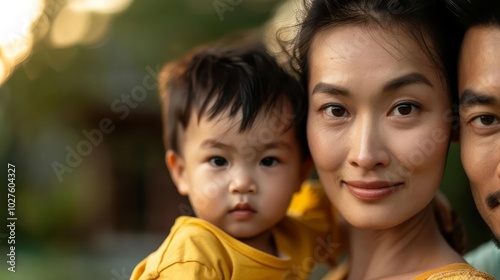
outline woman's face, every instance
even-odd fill
[[[447,156],[451,127],[450,117],[451,107],[444,79],[437,68],[416,42],[400,32],[351,25],[326,29],[316,34],[312,43],[310,54],[308,95],[310,102],[308,115],[307,134],[312,156],[321,181],[331,201],[348,222],[355,227],[370,229],[386,229],[400,224],[423,210],[433,198],[440,184]]]

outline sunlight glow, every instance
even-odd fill
[[[67,6],[62,9],[54,20],[50,35],[50,40],[54,47],[68,47],[72,45],[77,44],[83,40],[89,29],[91,21],[91,16],[89,13],[78,11],[73,10],[71,6]]]
[[[53,23],[50,34],[50,41],[53,46],[59,48],[67,47],[78,44],[89,45],[98,43],[106,34],[112,14],[120,12],[126,9],[132,2],[132,0],[68,0],[67,4],[58,14]]]
[[[5,64],[4,66],[4,62],[0,59],[0,85],[4,82],[7,77],[6,66]]]
[[[2,46],[2,54],[4,58],[9,61],[12,65],[16,65],[20,63],[29,56],[32,49],[33,43],[32,35],[28,34],[23,40],[19,40],[6,44]]]
[[[1,0],[0,5],[0,85],[6,80],[16,66],[28,59],[35,45],[42,40],[48,39],[48,47],[63,48],[72,47],[76,45],[96,45],[103,41],[108,29],[113,15],[123,11],[129,7],[133,0],[63,0]],[[72,58],[65,62],[63,61],[57,64],[64,64]]]
[[[31,33],[32,24],[40,17],[44,7],[44,0],[17,0],[15,1],[0,1],[0,45],[7,44],[17,40],[22,40]]]
[[[33,42],[32,30],[34,25],[39,19],[43,12],[45,2],[42,0],[19,0],[15,1],[4,1],[0,2],[0,85],[4,82],[10,74],[15,66],[23,61],[31,53]]]
[[[105,0],[107,1],[99,0],[70,0],[68,5],[76,11],[87,12],[91,12],[107,14],[112,14],[121,12],[127,8],[131,4],[132,0]]]

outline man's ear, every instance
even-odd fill
[[[165,161],[168,169],[170,173],[172,179],[177,188],[179,193],[183,195],[188,195],[189,191],[188,183],[186,179],[185,164],[184,159],[172,150],[168,150],[165,155]]]

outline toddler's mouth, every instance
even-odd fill
[[[249,203],[237,203],[230,211],[230,212],[241,211],[245,211],[256,212],[251,206]]]
[[[246,221],[252,219],[256,213],[256,210],[253,209],[250,204],[246,203],[241,203],[241,202],[237,204],[229,211],[229,213],[235,220],[240,221]]]

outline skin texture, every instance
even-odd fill
[[[472,192],[477,208],[485,221],[493,232],[497,242],[500,237],[500,208],[499,204],[500,196],[500,69],[500,55],[498,51],[500,44],[500,27],[475,27],[468,30],[463,42],[460,60],[459,83],[460,107],[460,119],[461,123],[460,130],[461,155],[462,163],[470,182]]]
[[[308,86],[309,104],[307,135],[312,157],[320,179],[330,200],[349,224],[351,266],[349,272],[349,279],[411,279],[420,273],[452,263],[465,262],[462,258],[448,246],[437,226],[431,202],[440,186],[445,165],[451,132],[451,101],[442,73],[416,42],[397,29],[385,31],[376,26],[346,25],[324,29],[316,34],[311,45]]]
[[[169,150],[166,156],[166,161],[176,186],[181,194],[188,195],[197,217],[212,223],[234,237],[256,248],[276,255],[269,230],[284,217],[292,195],[298,190],[307,173],[308,166],[301,158],[300,147],[296,137],[295,128],[288,129],[291,113],[286,106],[284,110],[258,117],[253,125],[248,131],[238,132],[241,117],[232,118],[225,113],[210,120],[203,116],[198,123],[197,114],[191,117],[187,128],[181,136],[181,156]],[[251,211],[232,211],[239,204],[251,207]]]

